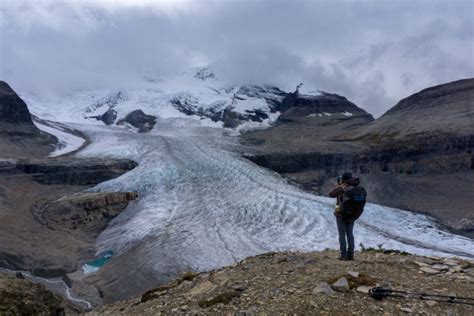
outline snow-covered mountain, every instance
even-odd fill
[[[238,129],[267,127],[279,117],[281,102],[287,93],[275,87],[269,86],[241,85],[233,85],[221,80],[208,68],[200,68],[192,72],[188,72],[165,78],[158,78],[146,75],[139,84],[135,84],[133,88],[122,88],[114,90],[102,90],[74,91],[61,98],[43,98],[37,95],[22,95],[35,115],[55,121],[70,122],[78,121],[111,125],[116,124],[125,118],[127,114],[135,110],[141,110],[148,115],[163,118],[187,117],[199,121],[201,125]]]

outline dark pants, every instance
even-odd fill
[[[353,232],[354,222],[347,222],[342,219],[343,218],[337,217],[336,216],[337,222],[338,232],[339,236],[339,240],[341,255],[345,257],[349,256],[353,256],[354,250],[354,239]],[[346,242],[346,235],[347,237],[347,245]]]

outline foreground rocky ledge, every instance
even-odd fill
[[[33,283],[27,279],[19,272],[16,276],[0,273],[0,315],[63,315],[78,314],[83,310],[55,294],[46,289],[43,285],[39,284]]]
[[[316,253],[271,253],[245,259],[236,265],[201,274],[187,273],[164,286],[149,291],[136,299],[115,303],[90,312],[90,315],[118,314],[137,315],[167,315],[172,314],[195,315],[269,315],[282,314],[301,315],[392,314],[412,313],[417,314],[440,314],[473,315],[474,306],[428,301],[394,298],[390,298],[379,301],[373,299],[366,293],[374,286],[388,286],[392,289],[467,297],[474,293],[474,262],[460,259],[445,259],[434,257],[429,258],[382,250],[369,250],[358,254],[355,261],[337,261],[337,252],[330,249]]]

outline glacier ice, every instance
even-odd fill
[[[234,263],[248,256],[270,251],[300,250],[304,252],[338,247],[332,199],[311,195],[289,184],[276,173],[262,168],[241,157],[239,145],[224,129],[197,126],[184,119],[160,119],[152,132],[148,134],[139,134],[115,127],[74,125],[90,136],[92,143],[79,155],[130,158],[139,162],[138,167],[120,177],[100,184],[91,189],[97,191],[138,191],[140,197],[110,223],[108,227],[97,239],[97,253],[110,250],[119,255],[143,246],[146,250],[146,262],[139,263],[143,267],[159,272],[169,268],[170,262],[179,262],[194,270],[207,270]],[[427,255],[474,257],[474,242],[470,239],[443,231],[427,216],[368,203],[365,212],[355,227],[356,244],[362,243],[365,247],[376,247],[381,244],[386,248]]]

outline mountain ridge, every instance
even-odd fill
[[[364,119],[357,121],[357,116],[342,118],[336,116],[308,117],[307,113],[293,111],[295,118],[286,122],[280,120],[280,124],[261,131],[252,131],[241,136],[242,142],[249,147],[245,154],[249,159],[260,165],[274,170],[310,191],[325,195],[334,182],[336,175],[349,171],[360,175],[364,186],[368,188],[370,201],[399,208],[407,209],[435,216],[441,223],[460,233],[471,236],[474,231],[474,213],[470,205],[470,193],[463,187],[469,187],[474,178],[474,79],[465,79],[425,89],[406,98],[376,120]],[[312,98],[308,98],[307,102],[312,102]]]

